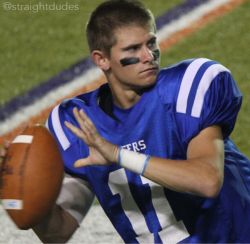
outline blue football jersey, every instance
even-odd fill
[[[210,60],[202,58],[199,59],[186,60],[161,70],[156,85],[146,91],[135,106],[129,109],[126,116],[120,121],[104,112],[98,104],[101,89],[108,91],[108,84],[104,84],[101,88],[65,101],[53,109],[48,120],[48,127],[57,140],[62,152],[66,172],[71,175],[89,181],[102,207],[117,231],[126,243],[221,243],[250,242],[250,198],[249,193],[250,179],[249,160],[239,152],[229,137],[234,127],[236,119],[242,100],[242,96],[229,70],[220,64]],[[76,160],[87,157],[89,153],[88,146],[68,130],[64,125],[65,120],[79,127],[72,113],[74,106],[84,110],[93,122],[101,135],[111,142],[124,148],[154,156],[178,160],[185,160],[188,144],[200,131],[209,126],[216,124],[221,125],[225,147],[225,173],[223,186],[218,196],[211,199],[169,190],[139,175],[113,164],[106,166],[88,166],[81,168],[74,168],[73,165]]]

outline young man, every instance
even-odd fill
[[[123,0],[115,0],[102,3],[92,14],[87,27],[87,36],[93,61],[104,71],[108,82],[94,91],[63,102],[53,110],[47,122],[47,126],[54,135],[60,145],[65,165],[66,175],[61,193],[53,210],[34,230],[43,242],[64,242],[69,239],[83,219],[96,196],[113,225],[126,243],[205,243],[219,243],[250,242],[250,222],[248,218],[250,211],[249,181],[250,177],[249,162],[236,148],[229,136],[233,129],[241,103],[241,95],[229,70],[216,62],[205,59],[186,60],[161,70],[159,68],[160,52],[157,44],[155,23],[152,14],[139,2]]]

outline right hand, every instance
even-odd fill
[[[97,165],[104,166],[113,163],[118,162],[119,147],[115,145],[108,141],[100,135],[91,119],[88,117],[82,109],[79,112],[76,106],[73,110],[74,115],[80,127],[80,129],[69,122],[65,121],[65,126],[70,130],[78,137],[84,141],[89,147],[89,157],[80,159],[75,162],[74,167],[78,168],[79,167],[83,167],[89,165]]]
[[[0,151],[0,173],[1,171],[2,165],[5,159],[6,159],[8,148],[10,147],[11,143],[12,142],[6,141],[3,146],[3,147]],[[22,128],[21,132],[19,133],[21,134],[29,127],[26,123]]]
[[[11,144],[11,142],[7,141],[3,144],[5,145],[3,147],[0,151],[0,169],[1,169],[3,161],[4,161],[7,155],[7,151]]]

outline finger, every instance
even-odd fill
[[[66,121],[64,123],[67,128],[74,134],[78,137],[84,140],[86,137],[85,133],[81,130],[70,123]]]
[[[90,160],[89,157],[88,158],[80,159],[75,162],[74,165],[75,168],[78,168],[90,165],[92,165]]]
[[[76,106],[73,110],[74,115],[79,125],[85,136],[85,139],[81,138],[82,139],[86,142],[86,138],[88,138],[90,141],[91,139],[90,135],[91,136],[95,136],[93,137],[99,136],[99,133],[98,133],[94,124],[89,118],[86,114],[82,109],[79,112]],[[75,134],[74,131],[73,133]]]
[[[93,125],[95,127],[93,122],[92,121],[86,114],[82,108],[79,112],[79,113],[82,118],[88,125],[92,127]]]
[[[78,110],[75,106],[75,108],[73,110],[74,115],[77,121],[81,128],[82,129],[84,129],[86,126],[88,129],[89,130],[93,124],[92,122],[88,117],[83,110],[83,109]]]
[[[85,128],[84,127],[84,120],[81,116],[77,108],[75,107],[73,110],[74,117],[75,117],[81,129]]]
[[[7,149],[10,147],[11,143],[12,142],[7,141],[5,142],[4,143],[3,147],[0,151],[0,157],[5,157],[7,154]]]
[[[10,147],[11,143],[12,142],[6,141],[4,143],[4,148],[7,149]]]
[[[7,150],[3,149],[1,149],[0,152],[0,157],[5,157],[7,153]]]
[[[93,135],[99,134],[94,124],[91,119],[87,116],[85,112],[81,109],[79,112],[79,113],[82,118],[84,122],[83,123],[84,127],[82,128],[87,136],[88,135],[90,134]]]

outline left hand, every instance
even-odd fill
[[[66,121],[65,122],[65,126],[69,129],[78,137],[84,141],[89,147],[89,156],[86,158],[80,159],[75,162],[74,167],[81,167],[89,165],[101,165],[103,166],[112,163],[118,162],[119,147],[111,143],[102,137],[97,130],[93,122],[87,116],[81,108],[80,112],[76,107],[73,109],[73,113],[81,129],[78,128]]]

